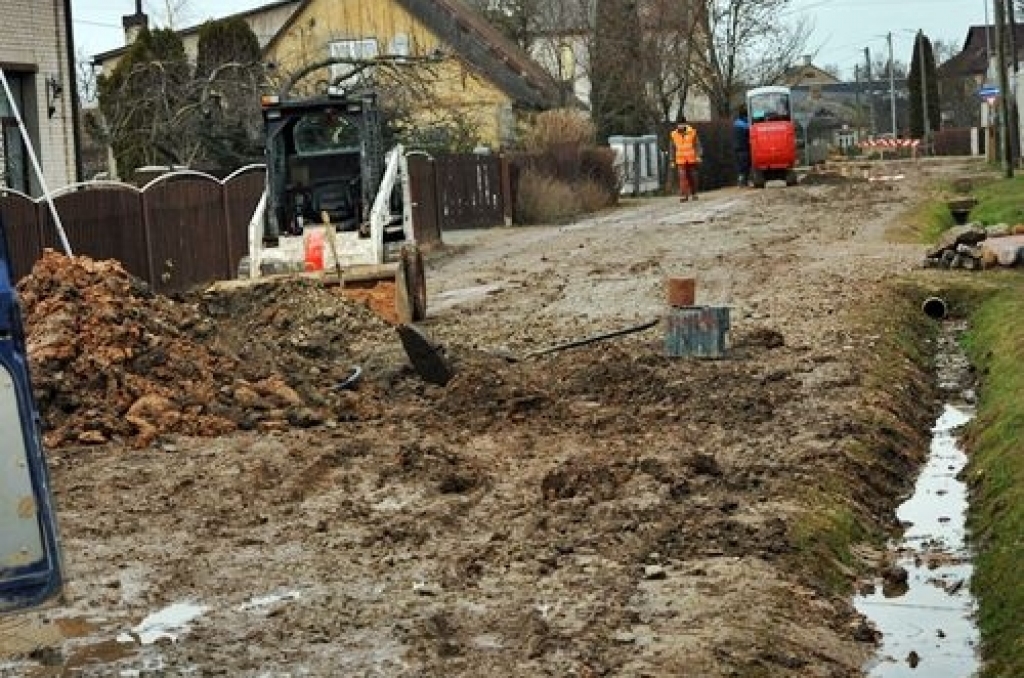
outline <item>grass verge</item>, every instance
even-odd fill
[[[936,335],[936,326],[919,309],[926,292],[915,284],[902,281],[882,288],[873,303],[860,309],[853,323],[866,335],[873,335],[877,339],[853,358],[865,396],[850,413],[827,473],[823,472],[800,489],[800,503],[805,512],[793,523],[790,535],[797,560],[833,594],[849,594],[855,573],[878,566],[878,562],[863,562],[853,555],[853,546],[870,543],[879,548],[900,529],[894,514],[900,496],[911,486],[914,473],[928,452],[928,431],[935,414],[935,386],[932,378],[933,354],[929,340]]]
[[[988,225],[1003,223],[1011,226],[1024,222],[1024,177],[1018,176],[1011,179],[1002,179],[979,186],[973,193],[978,200],[978,205],[971,211],[970,219]]]
[[[965,344],[970,358],[981,376],[978,415],[968,428],[965,443],[971,457],[967,471],[971,497],[969,526],[977,553],[972,587],[979,600],[979,621],[985,661],[982,678],[1007,678],[1024,676],[1024,577],[1019,573],[1024,560],[1024,367],[1024,276],[1016,274],[1004,277],[1002,288],[989,294],[977,304]]]
[[[929,198],[923,201],[901,219],[904,228],[895,239],[902,241],[914,240],[927,243],[935,242],[944,231],[955,225],[946,201],[956,196],[968,194],[974,196],[979,202],[970,213],[970,221],[985,225],[1006,224],[1010,226],[1024,223],[1024,176],[1017,176],[1011,179],[981,177],[973,179],[973,186],[966,193],[955,188],[955,181],[937,185]]]

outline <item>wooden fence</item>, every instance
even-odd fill
[[[233,278],[248,249],[248,224],[264,188],[264,166],[249,166],[222,180],[199,172],[179,171],[159,177],[140,189],[120,182],[89,182],[65,187],[53,194],[54,204],[74,254],[99,259],[118,259],[130,273],[148,282],[155,291],[165,293],[185,290],[197,283]],[[62,251],[57,229],[46,201],[7,190],[0,192],[0,209],[4,213],[12,259],[11,270],[16,281],[27,274],[46,248]]]
[[[447,230],[488,227],[513,222],[512,180],[513,169],[508,160],[502,156],[471,154],[455,154],[433,157],[415,152],[407,158],[414,205],[413,220],[425,238],[436,231],[439,239],[441,231]]]
[[[74,254],[120,261],[130,273],[148,282],[155,291],[165,293],[184,291],[199,284],[236,277],[241,259],[248,253],[248,225],[265,186],[265,166],[256,165],[243,168],[222,180],[200,172],[180,171],[161,176],[141,188],[117,182],[88,182],[63,188],[53,193],[55,206]],[[430,156],[413,152],[408,158],[415,239],[422,244],[439,244],[444,230],[493,226],[510,222],[513,168],[501,157],[476,155]],[[59,236],[47,203],[12,190],[0,189],[0,211],[4,213],[12,259],[10,268],[16,281],[28,274],[46,247],[62,252]]]

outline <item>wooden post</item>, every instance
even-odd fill
[[[505,154],[500,155],[500,168],[502,204],[504,223],[505,226],[512,226],[514,222],[514,197],[512,193],[511,163]]]

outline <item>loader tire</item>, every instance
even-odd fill
[[[425,269],[421,252],[415,244],[402,245],[400,253],[400,259],[407,296],[410,302],[412,322],[417,322],[426,318],[427,310],[427,296],[425,276]]]

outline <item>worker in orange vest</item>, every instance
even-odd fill
[[[691,196],[695,201],[698,197],[697,168],[701,161],[701,147],[696,129],[686,123],[686,118],[682,116],[670,136],[674,152],[674,164],[678,172],[680,192],[680,202],[686,202]]]

